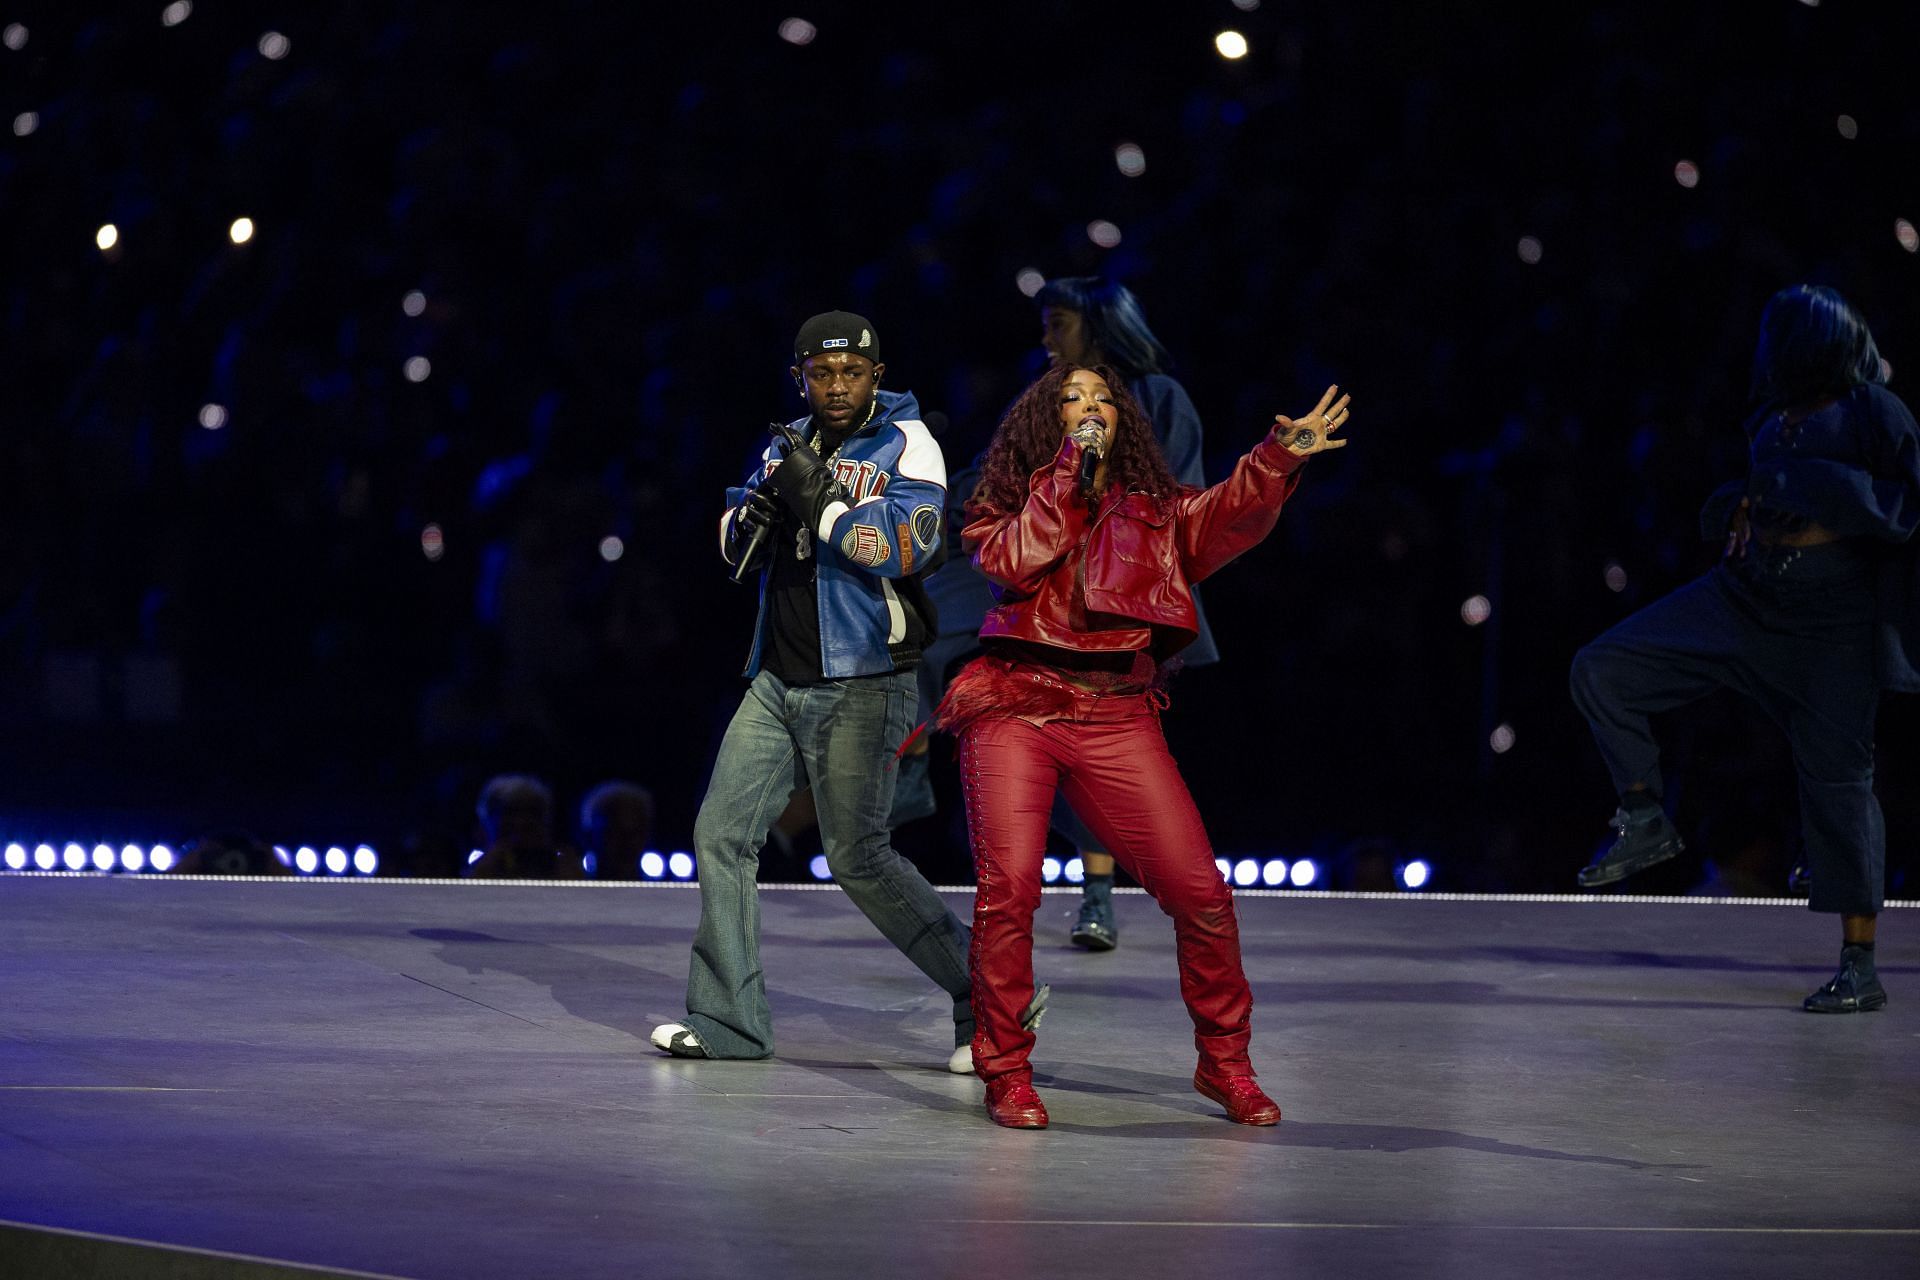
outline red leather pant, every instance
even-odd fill
[[[1026,1070],[1035,1035],[1019,1026],[1019,1016],[1033,995],[1033,917],[1042,899],[1041,868],[1054,792],[1061,789],[1092,832],[1174,921],[1181,992],[1193,1023],[1200,1064],[1212,1075],[1253,1075],[1248,1056],[1252,997],[1243,969],[1231,890],[1219,873],[1200,816],[1167,747],[1151,695],[1087,695],[1075,696],[1070,714],[1038,724],[1009,716],[980,718],[962,732],[961,768],[977,882],[970,962],[976,1029],[972,1053],[982,1080]]]

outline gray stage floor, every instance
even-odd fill
[[[1122,897],[1123,948],[1093,956],[1063,946],[1070,897],[1046,898],[1038,963],[1055,991],[1035,1062],[1055,1125],[1043,1133],[1000,1131],[984,1120],[979,1083],[941,1070],[949,1041],[945,1002],[832,891],[765,892],[765,960],[782,1040],[771,1063],[690,1063],[661,1058],[645,1043],[649,1027],[678,1013],[697,895],[688,888],[0,876],[0,1219],[407,1277],[1323,1276],[1920,1276],[1920,912],[1889,912],[1880,949],[1892,1006],[1876,1015],[1819,1019],[1796,1006],[1832,969],[1834,922],[1788,907],[1242,896],[1242,924],[1256,995],[1254,1059],[1287,1118],[1274,1130],[1235,1127],[1189,1088],[1192,1046],[1177,995],[1169,926],[1145,897]]]

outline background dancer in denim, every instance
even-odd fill
[[[955,679],[937,721],[961,736],[962,774],[978,882],[971,958],[978,1029],[973,1049],[991,1120],[1006,1127],[1045,1128],[1050,1117],[1031,1084],[1032,1035],[1018,1015],[1032,989],[1033,915],[1039,905],[1048,816],[1060,792],[1174,921],[1181,987],[1199,1056],[1193,1086],[1242,1124],[1273,1125],[1280,1110],[1259,1087],[1249,1056],[1252,996],[1242,967],[1232,892],[1216,871],[1206,831],[1160,731],[1160,665],[1192,640],[1196,624],[1190,588],[1266,537],[1311,454],[1344,444],[1330,437],[1348,417],[1348,400],[1331,387],[1312,413],[1297,422],[1283,416],[1223,483],[1202,491],[1179,487],[1153,441],[1140,408],[1112,371],[1062,365],[1031,386],[1004,418],[986,455],[964,539],[1001,598],[981,630],[986,652]]]
[[[652,1043],[679,1057],[766,1058],[774,1052],[772,1019],[759,957],[758,855],[769,828],[798,787],[812,786],[826,857],[837,882],[880,932],[953,999],[954,1049],[948,1068],[968,1072],[974,1024],[967,969],[968,931],[915,867],[892,849],[887,827],[901,745],[916,719],[914,668],[930,631],[931,611],[914,573],[939,546],[946,475],[941,451],[921,421],[913,395],[878,391],[883,371],[876,332],[865,317],[834,311],[808,319],[796,338],[792,376],[811,413],[791,426],[802,443],[769,445],[747,486],[731,492],[719,529],[722,554],[730,565],[762,566],[760,610],[746,673],[752,682],[725,735],[694,830],[702,909],[689,973],[686,1020],[654,1028]],[[1037,1021],[1044,996],[1025,1017]]]
[[[1611,843],[1578,877],[1586,888],[1609,884],[1677,855],[1684,844],[1661,804],[1660,752],[1648,718],[1727,687],[1754,699],[1788,735],[1796,770],[1813,911],[1841,914],[1843,942],[1839,972],[1803,1002],[1808,1011],[1836,1013],[1880,1009],[1888,999],[1874,965],[1875,924],[1884,896],[1885,828],[1873,785],[1874,728],[1881,689],[1918,690],[1915,558],[1910,541],[1920,518],[1920,436],[1908,408],[1883,386],[1887,371],[1866,324],[1836,291],[1802,284],[1774,295],[1763,315],[1752,379],[1758,409],[1749,419],[1750,475],[1717,491],[1702,514],[1702,534],[1725,539],[1725,555],[1711,572],[1613,627],[1577,653],[1572,672],[1572,696],[1589,721],[1621,798]]]

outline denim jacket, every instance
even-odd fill
[[[919,407],[913,394],[880,391],[874,418],[845,441],[834,462],[835,475],[852,500],[829,503],[814,534],[823,673],[829,680],[881,674],[914,664],[935,623],[917,575],[940,547],[947,473],[940,447],[919,417]],[[729,489],[719,528],[722,558],[727,560],[732,525],[748,495],[781,464],[787,445],[776,439],[764,452],[745,484]],[[751,678],[759,673],[765,644],[767,575],[763,570],[754,640],[744,674]],[[791,424],[804,438],[810,418]]]

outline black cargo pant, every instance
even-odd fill
[[[1788,736],[1797,773],[1802,825],[1812,885],[1810,907],[1817,912],[1875,914],[1883,903],[1885,835],[1881,810],[1873,789],[1873,736],[1880,689],[1874,662],[1874,588],[1872,563],[1861,546],[1845,541],[1799,549],[1751,544],[1744,559],[1729,562],[1624,620],[1579,651],[1572,666],[1571,694],[1591,726],[1616,787],[1622,794],[1637,784],[1660,794],[1659,752],[1648,717],[1696,700],[1719,688],[1730,688],[1755,700]]]

